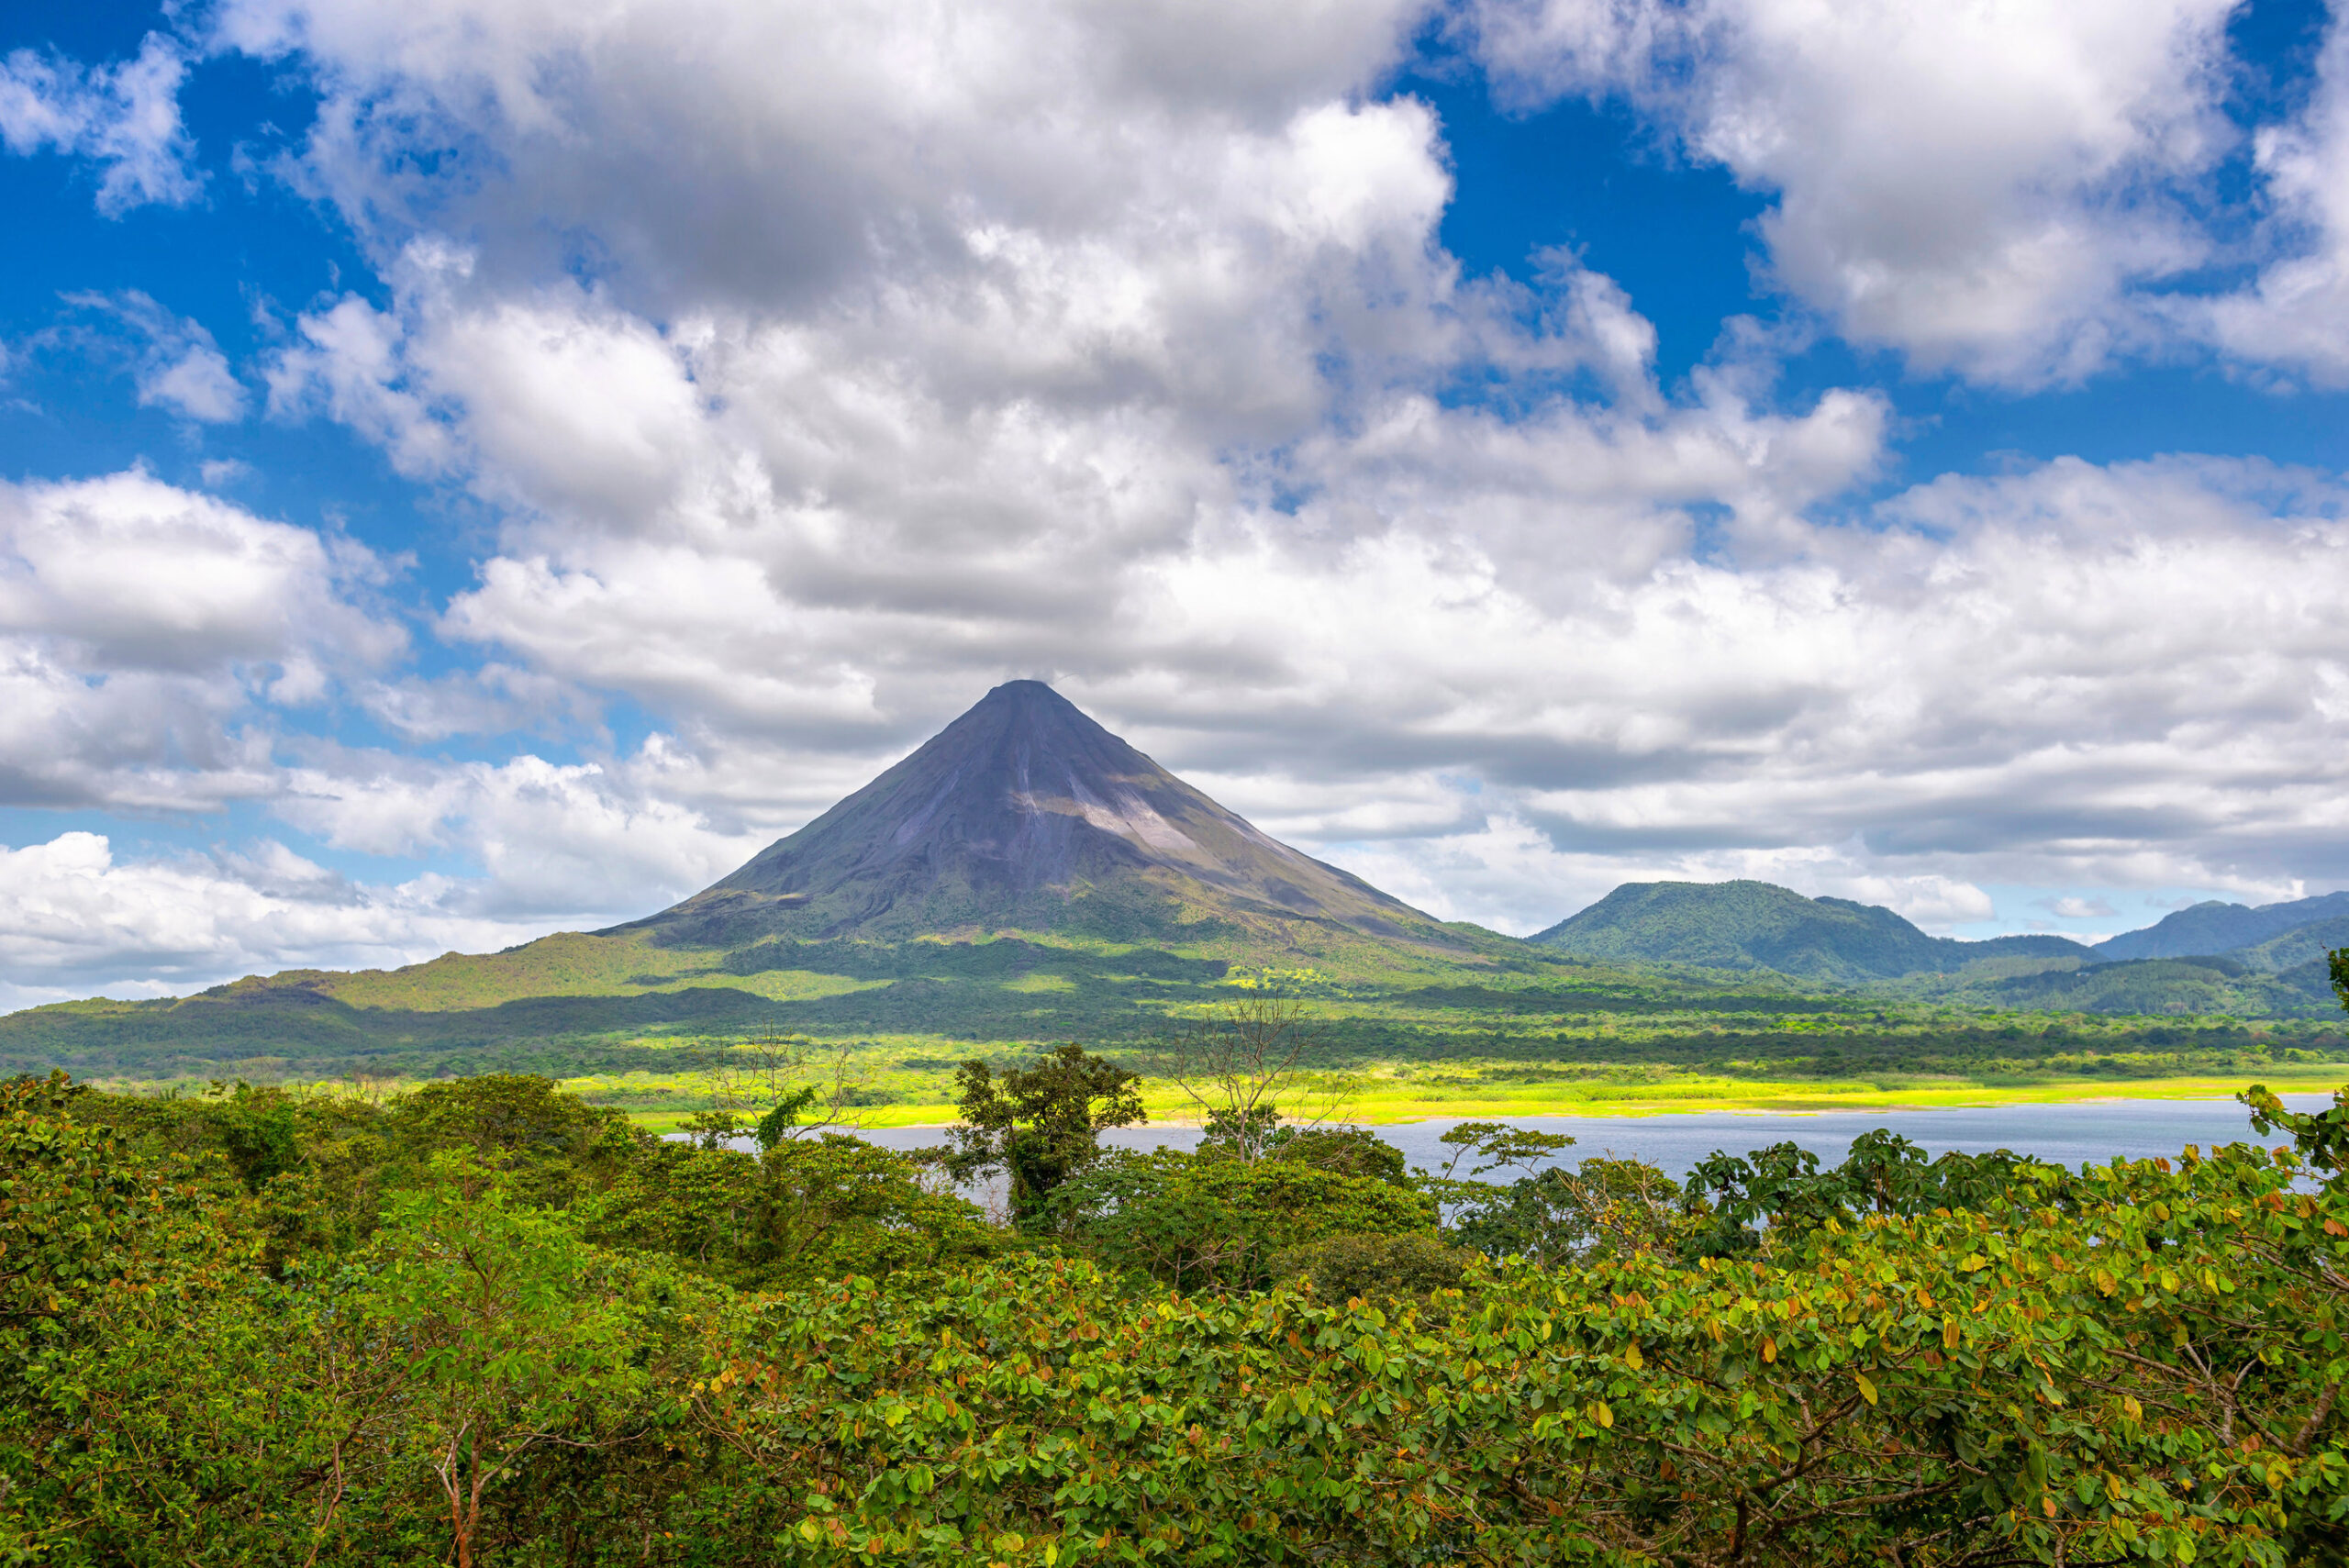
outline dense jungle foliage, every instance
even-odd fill
[[[1074,1047],[1028,1067],[964,1073],[964,1122],[947,1147],[909,1158],[801,1126],[789,1107],[664,1143],[528,1075],[461,1079],[381,1102],[237,1086],[183,1099],[106,1095],[53,1075],[0,1088],[0,1557],[17,1563],[2331,1563],[2349,1561],[2349,1461],[2337,1399],[2349,1352],[2349,1103],[2310,1118],[2254,1093],[2258,1129],[2289,1138],[2069,1173],[2011,1155],[1931,1160],[1896,1137],[1871,1135],[1832,1171],[1790,1145],[1705,1162],[1684,1186],[1633,1161],[1557,1162],[1561,1140],[1488,1123],[1454,1129],[1448,1169],[1420,1173],[1360,1129],[1288,1127],[1256,1108],[1213,1124],[1196,1154],[1105,1151],[1100,1132],[1133,1119],[1130,1077]],[[1006,1224],[955,1195],[955,1176],[994,1184]]]

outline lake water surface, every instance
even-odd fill
[[[1562,1162],[1602,1153],[1642,1160],[1677,1178],[1715,1150],[1739,1153],[1788,1140],[1816,1152],[1823,1167],[1840,1162],[1855,1136],[1875,1128],[1887,1128],[1937,1155],[1949,1150],[1976,1153],[2004,1148],[2070,1168],[2126,1157],[2175,1156],[2188,1143],[2204,1147],[2255,1140],[2245,1108],[2232,1100],[2123,1100],[1961,1107],[1782,1114],[1719,1111],[1598,1118],[1505,1118],[1512,1126],[1569,1135],[1576,1140]],[[1437,1141],[1456,1118],[1373,1127],[1378,1138],[1402,1149],[1418,1168],[1439,1169],[1451,1151]],[[1114,1130],[1103,1140],[1130,1148],[1191,1147],[1199,1137],[1197,1129],[1171,1126]],[[942,1141],[936,1128],[904,1128],[865,1131],[859,1135],[885,1146],[907,1149]],[[2294,1110],[2320,1110],[2332,1102],[2326,1094],[2283,1095]],[[2289,1142],[2278,1133],[2260,1141]]]

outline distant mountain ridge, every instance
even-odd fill
[[[1663,882],[1622,884],[1597,904],[1534,936],[1532,941],[1590,959],[1680,963],[1722,969],[1761,968],[1799,977],[1852,982],[1894,979],[1919,973],[1950,973],[1984,960],[2094,959],[2094,950],[2059,936],[2013,936],[1970,941],[1931,936],[1888,908],[1837,898],[1810,898],[1774,884],[1742,880],[1712,884]]]
[[[2260,945],[2320,922],[2349,917],[2349,892],[2338,892],[2302,899],[2256,906],[2210,900],[2171,913],[2153,926],[2112,937],[2094,949],[2098,962],[2221,955]]]

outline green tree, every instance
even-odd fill
[[[1717,1151],[1692,1169],[1684,1193],[1690,1210],[1709,1219],[1691,1236],[1696,1249],[1717,1256],[1753,1247],[1761,1240],[1751,1225],[1764,1220],[1776,1231],[1805,1232],[1866,1214],[1922,1215],[1944,1208],[1991,1211],[2009,1207],[2023,1194],[2060,1195],[2068,1183],[2065,1173],[2004,1149],[1978,1155],[1952,1151],[1929,1162],[1918,1145],[1878,1128],[1857,1137],[1842,1164],[1822,1172],[1815,1153],[1787,1141],[1738,1157]]]
[[[968,1183],[998,1173],[1008,1175],[1009,1206],[1015,1220],[1026,1222],[1038,1214],[1047,1195],[1073,1175],[1092,1166],[1102,1155],[1097,1135],[1105,1129],[1146,1122],[1138,1089],[1139,1075],[1067,1043],[1031,1067],[1007,1071],[998,1078],[984,1060],[969,1060],[956,1073],[963,1123],[950,1129],[946,1169],[957,1182]]]
[[[1258,1288],[1272,1281],[1275,1255],[1342,1235],[1433,1234],[1435,1211],[1431,1199],[1386,1181],[1283,1160],[1202,1160],[1179,1151],[1161,1150],[1145,1154],[1120,1152],[1070,1178],[1052,1194],[1040,1217],[1053,1233],[1115,1270],[1149,1275],[1176,1291]]]
[[[450,1544],[459,1568],[475,1561],[487,1495],[539,1452],[557,1445],[593,1447],[616,1441],[650,1384],[639,1353],[647,1336],[643,1304],[629,1298],[624,1270],[584,1241],[563,1217],[513,1205],[507,1184],[462,1156],[443,1155],[434,1162],[435,1183],[397,1196],[370,1253],[366,1284],[345,1301],[344,1311],[377,1375],[359,1396],[398,1412],[392,1441],[400,1454],[428,1470],[446,1504]]]
[[[1574,1167],[1550,1167],[1454,1205],[1448,1231],[1453,1240],[1495,1259],[1516,1256],[1549,1268],[1585,1263],[1602,1256],[1679,1251],[1693,1225],[1682,1213],[1680,1186],[1658,1169],[1637,1161],[1592,1156]]]
[[[552,1078],[532,1074],[491,1073],[427,1084],[391,1102],[384,1117],[384,1134],[399,1158],[419,1165],[441,1151],[463,1151],[484,1167],[505,1173],[513,1196],[522,1203],[560,1207],[580,1193],[600,1189],[650,1139],[618,1111],[592,1106],[561,1089]]]
[[[1278,1129],[1266,1146],[1264,1159],[1296,1163],[1348,1175],[1365,1177],[1408,1189],[1417,1187],[1402,1151],[1376,1138],[1368,1129],[1350,1125]]]
[[[1003,1239],[970,1203],[924,1188],[919,1169],[905,1156],[847,1136],[779,1142],[758,1155],[671,1141],[642,1151],[603,1195],[584,1205],[587,1236],[604,1245],[669,1254],[698,1273],[744,1290],[776,1290],[855,1274],[875,1277],[981,1260],[1001,1251]]]

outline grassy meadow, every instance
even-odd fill
[[[2258,1081],[2281,1093],[2330,1092],[2349,1082],[2349,1062],[2271,1065],[2222,1073],[2116,1078],[2073,1076],[2000,1082],[1951,1078],[1903,1080],[1730,1077],[1700,1071],[1650,1068],[1529,1082],[1510,1064],[1462,1064],[1466,1071],[1432,1076],[1404,1063],[1365,1063],[1359,1072],[1312,1073],[1286,1101],[1292,1110],[1336,1107],[1340,1118],[1369,1126],[1432,1118],[1631,1116],[1708,1110],[1786,1112],[1935,1107],[2121,1099],[2226,1098]],[[670,1130],[709,1102],[707,1084],[700,1074],[630,1074],[565,1079],[562,1087],[592,1102],[625,1109],[634,1122],[658,1131]],[[956,1119],[951,1073],[874,1063],[871,1084],[890,1100],[852,1108],[855,1126],[875,1129],[942,1125]],[[1195,1105],[1172,1085],[1145,1079],[1143,1099],[1153,1123],[1192,1124],[1197,1120]]]
[[[1818,1012],[1700,1012],[1584,1016],[1464,1009],[1387,997],[1353,998],[1329,994],[1309,1005],[1292,1111],[1337,1106],[1344,1118],[1371,1125],[1432,1118],[1638,1115],[1696,1110],[1836,1110],[2136,1098],[2225,1097],[2257,1081],[2283,1092],[2330,1091],[2349,1080],[2349,1038],[2339,1029],[2303,1022],[1985,1015],[1923,1007]],[[752,1029],[724,1033],[665,1029],[605,1040],[580,1054],[612,1059],[614,1066],[565,1069],[560,1054],[541,1067],[570,1091],[662,1132],[710,1106],[726,1071],[775,1050],[804,1059],[808,1075],[841,1078],[857,1125],[875,1129],[943,1124],[954,1119],[954,1069],[973,1056],[1004,1068],[1031,1058],[1046,1042],[918,1033],[844,1038]],[[1185,1030],[1216,1028],[1219,1004],[1201,1000],[1174,1010],[1152,1037],[1085,1043],[1144,1075],[1143,1098],[1153,1122],[1190,1122],[1195,1107],[1172,1080],[1171,1043]],[[301,1073],[298,1064],[262,1059],[228,1063],[208,1078],[113,1073],[95,1080],[110,1089],[195,1093],[213,1080],[236,1079],[388,1095],[441,1074]]]

